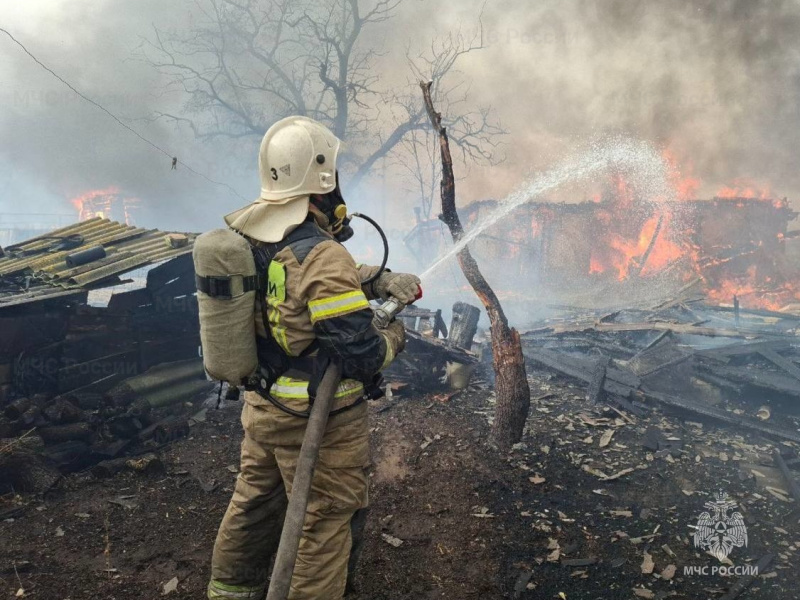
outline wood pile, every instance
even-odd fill
[[[112,295],[106,307],[94,307],[81,302],[29,303],[0,310],[0,445],[0,483],[5,491],[42,490],[52,483],[52,474],[77,470],[125,454],[139,454],[187,432],[187,415],[198,409],[185,403],[207,397],[213,384],[206,380],[198,351],[200,343],[191,255],[183,255],[149,270],[145,287]]]

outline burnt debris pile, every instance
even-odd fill
[[[529,363],[586,384],[590,403],[607,403],[640,416],[657,406],[683,413],[695,419],[704,419],[766,435],[778,440],[800,442],[800,343],[797,336],[800,319],[796,314],[757,309],[709,305],[688,293],[649,309],[633,308],[602,312],[561,307],[558,315],[544,321],[523,335],[524,352]]]

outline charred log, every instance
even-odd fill
[[[0,493],[40,492],[49,489],[58,479],[60,475],[54,464],[42,455],[43,443],[41,438],[33,432],[29,433],[13,440],[0,440]]]
[[[42,439],[48,444],[57,444],[62,442],[78,440],[86,440],[92,437],[92,427],[87,423],[81,422],[71,424],[48,427],[39,430]]]
[[[448,339],[451,344],[466,350],[470,350],[476,333],[480,314],[480,310],[476,307],[463,302],[456,302],[453,306],[452,310],[453,314]]]

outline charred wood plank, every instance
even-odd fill
[[[776,392],[800,398],[800,382],[793,377],[787,376],[782,373],[748,367],[713,366],[703,363],[697,363],[698,370],[704,370],[714,375],[734,382],[748,385],[772,392]]]
[[[737,395],[741,394],[743,390],[743,386],[721,377],[718,377],[710,373],[699,371],[695,371],[695,376],[704,381],[721,389],[724,389]]]
[[[683,410],[727,424],[736,426],[777,438],[800,443],[800,434],[793,431],[754,421],[714,407],[701,405],[678,397],[650,390],[645,388],[640,391],[641,395],[646,399],[654,401],[664,405]]]
[[[771,348],[767,347],[762,347],[759,351],[760,355],[799,381],[800,381],[800,369],[793,363],[779,354]]]
[[[625,410],[638,417],[643,417],[647,416],[647,411],[652,411],[652,408],[648,407],[642,407],[642,405],[636,404],[622,397],[606,394],[606,398],[605,400],[606,404],[610,404]]]
[[[727,345],[720,347],[697,351],[697,355],[711,358],[724,357],[746,356],[758,353],[763,349],[769,349],[777,352],[786,350],[792,347],[790,342],[782,340],[770,340],[743,344],[738,343]]]
[[[699,335],[711,337],[723,337],[742,338],[746,337],[747,333],[731,329],[720,329],[704,327],[696,327],[690,324],[654,322],[652,323],[597,323],[594,328],[596,331],[613,332],[638,331],[670,331],[681,334]]]
[[[672,332],[669,328],[660,333],[644,347],[642,351],[646,351],[652,348],[658,344],[668,336],[670,336]]]
[[[589,385],[587,398],[590,403],[596,404],[602,399],[603,393],[603,387],[606,377],[606,373],[610,363],[610,357],[603,355],[599,359],[592,374],[592,377]]]
[[[742,308],[739,305],[738,312],[743,315],[751,315],[770,318],[776,318],[784,320],[789,320],[800,321],[800,315],[793,314],[761,309],[750,309]],[[706,305],[702,308],[709,310],[720,312],[724,312],[735,313],[737,309],[736,306],[722,306]]]
[[[689,359],[693,356],[693,352],[681,347],[673,341],[668,341],[655,346],[647,350],[642,351],[628,362],[627,367],[640,377],[645,377],[664,369],[681,363]]]
[[[621,310],[617,310],[602,316],[599,320],[599,322],[602,323],[613,322],[616,317],[622,312]]]
[[[46,444],[56,444],[69,441],[86,440],[92,436],[92,430],[89,424],[84,422],[48,427],[39,429],[39,435]]]
[[[634,263],[635,276],[640,276],[655,246],[661,232],[664,219],[664,214],[662,213],[658,219],[656,227],[645,252],[642,256],[640,260],[635,260]]]
[[[754,582],[757,576],[755,575],[745,575],[739,578],[736,583],[732,586],[726,594],[718,600],[734,600]],[[762,575],[765,569],[771,564],[775,557],[775,554],[765,554],[758,562],[756,566],[756,571],[758,575]]]
[[[686,301],[686,293],[694,287],[702,282],[702,278],[699,276],[689,282],[681,288],[673,299],[661,303],[652,307],[652,310],[666,309]]]
[[[456,302],[452,308],[452,317],[448,340],[451,345],[468,350],[472,347],[473,339],[477,331],[477,327],[480,316],[480,310],[476,307],[467,303],[461,302]]]
[[[439,337],[448,338],[449,336],[448,329],[442,317],[441,309],[437,309],[434,319],[435,324],[434,329],[434,337]]]
[[[733,329],[721,329],[705,327],[697,327],[687,323],[649,322],[627,323],[573,322],[571,323],[554,323],[540,329],[529,331],[527,335],[557,334],[575,332],[602,332],[615,333],[639,331],[671,331],[678,334],[699,335],[709,337],[745,338],[753,335],[753,332],[741,331]],[[786,338],[790,335],[777,332],[762,332],[756,332],[765,337],[779,337]]]
[[[589,384],[592,380],[592,366],[590,362],[582,359],[541,349],[523,351],[526,358],[566,375],[580,380]],[[641,380],[633,374],[610,366],[606,371],[606,376],[602,387],[608,393],[627,398],[641,385]]]
[[[792,496],[796,502],[800,502],[800,486],[794,478],[788,466],[780,453],[780,450],[776,448],[773,452],[773,457],[775,462],[779,468],[788,486]]]
[[[603,341],[594,337],[570,336],[565,336],[559,335],[548,339],[545,346],[549,349],[586,349],[585,351],[596,349],[603,350],[611,356],[614,357],[618,356],[622,358],[629,359],[633,357],[637,352],[625,346],[609,341]],[[525,343],[531,343],[531,339],[524,339]],[[541,340],[535,343],[540,344]]]

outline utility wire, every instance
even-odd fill
[[[7,30],[0,27],[0,32],[4,33],[26,53],[30,58],[56,78],[81,98],[98,108],[109,116],[120,125],[153,148],[170,158],[174,155],[150,140],[146,138],[134,129],[122,121],[117,116],[100,104],[82,93],[42,62],[35,56],[18,40]],[[194,169],[184,162],[179,160],[177,162],[187,169],[187,170],[213,184],[227,188],[233,194],[243,200],[247,200],[227,183],[217,181]]]

